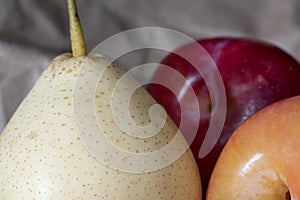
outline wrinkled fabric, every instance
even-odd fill
[[[186,34],[196,39],[220,36],[234,36],[256,38],[269,41],[279,46],[299,60],[300,56],[300,15],[297,14],[300,9],[300,1],[296,0],[216,0],[212,1],[206,0],[150,0],[111,0],[107,1],[93,0],[77,0],[79,13],[87,42],[87,46],[90,51],[102,41],[115,34],[132,28],[148,26],[158,26],[173,29]],[[70,51],[70,46],[68,26],[68,18],[65,1],[59,0],[0,0],[0,131],[1,131],[17,107],[32,87],[44,68],[56,55]],[[120,63],[127,69],[139,64],[151,62],[159,62],[165,54],[159,51],[143,50],[120,58]],[[152,71],[145,70],[140,72],[139,77],[146,79],[151,77]],[[165,36],[167,42],[174,42]],[[152,36],[150,39],[155,42],[156,38]]]

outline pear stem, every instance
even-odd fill
[[[87,55],[87,53],[86,46],[80,21],[78,14],[75,0],[67,0],[69,14],[70,32],[71,41],[72,51],[73,57],[75,57]]]

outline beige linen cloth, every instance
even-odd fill
[[[83,26],[88,48],[90,50],[103,40],[122,31],[137,27],[156,26],[173,29],[186,34],[196,39],[220,36],[239,36],[263,39],[271,42],[279,46],[300,60],[300,0],[294,0],[77,0],[79,12]],[[0,131],[1,131],[19,104],[29,91],[46,65],[58,54],[70,51],[70,47],[68,27],[68,18],[65,0],[0,0]],[[162,56],[159,52],[146,50],[132,54],[131,58],[126,58],[119,60],[127,69],[134,65],[154,61],[159,62]],[[139,75],[145,78],[151,77],[151,71],[145,71]],[[150,40],[156,41],[155,37]]]

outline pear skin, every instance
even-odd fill
[[[191,199],[196,200],[201,199],[201,184],[197,166],[189,149],[178,160],[163,168],[149,173],[127,173],[106,166],[90,153],[81,141],[76,125],[73,108],[74,86],[81,66],[86,63],[97,68],[108,65],[107,59],[99,55],[74,57],[70,54],[63,54],[54,59],[45,70],[31,91],[21,104],[7,125],[0,137],[0,199],[7,199],[105,199],[109,200],[118,199],[122,200],[159,199],[174,200]],[[95,92],[95,102],[96,116],[105,134],[115,145],[132,152],[145,152],[158,150],[170,142],[178,129],[168,117],[162,130],[154,137],[139,139],[124,134],[116,124],[109,104],[114,85],[124,72],[116,64],[111,63],[99,81],[98,87]],[[139,88],[133,95],[129,104],[129,111],[134,118],[137,124],[141,125],[149,123],[148,110],[155,102],[152,98],[143,88]]]

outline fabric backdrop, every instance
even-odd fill
[[[137,27],[156,26],[173,29],[186,34],[196,39],[220,36],[239,36],[263,39],[276,44],[300,60],[300,4],[300,0],[175,0],[77,0],[79,12],[83,26],[88,48],[90,50],[103,40],[122,31]],[[61,0],[0,0],[0,131],[1,131],[19,104],[29,91],[46,65],[57,55],[64,52],[70,51],[68,24],[68,18],[65,1]],[[159,62],[163,55],[155,51],[146,50],[123,57],[120,61],[127,69],[134,65],[154,61]],[[141,77],[148,78],[152,75],[150,70],[140,73]],[[155,37],[150,40],[156,41]]]

